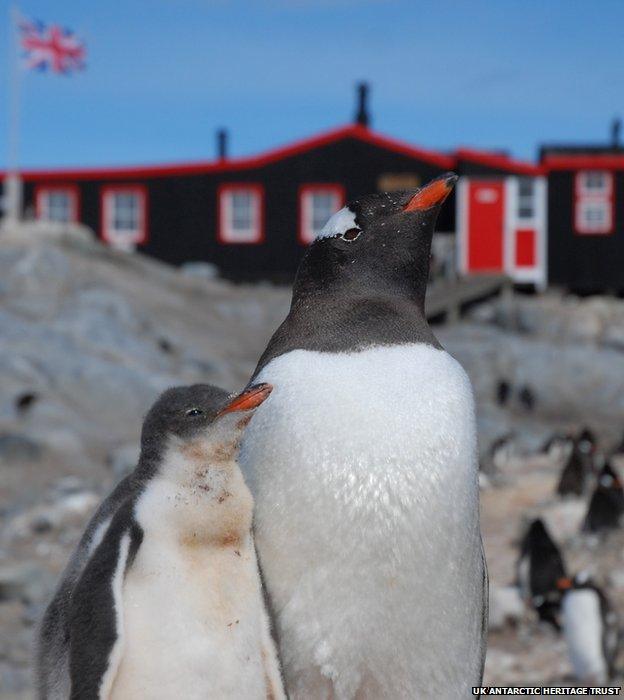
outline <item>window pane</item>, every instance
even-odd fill
[[[581,232],[592,233],[608,233],[611,227],[611,220],[610,203],[607,201],[585,201],[581,203],[578,222]]]
[[[586,190],[593,190],[602,191],[606,189],[607,183],[606,177],[604,172],[598,171],[590,171],[585,173],[585,180],[584,185]]]
[[[252,185],[243,187],[231,186],[220,194],[219,204],[222,217],[219,235],[223,243],[260,243],[262,238],[262,194]]]
[[[520,197],[532,197],[534,190],[534,183],[533,179],[529,178],[520,178],[518,182],[519,192]]]
[[[334,194],[330,192],[316,192],[311,195],[311,223],[312,233],[316,236],[320,231],[331,216],[336,210],[336,198]]]
[[[139,208],[138,195],[134,193],[113,193],[113,200],[112,227],[115,231],[124,232],[134,232],[138,231],[140,227],[139,216]]]
[[[585,208],[585,218],[588,223],[595,224],[600,224],[606,222],[606,212],[603,206],[597,205],[590,205]]]
[[[517,215],[519,219],[532,219],[535,214],[535,203],[534,199],[535,195],[535,181],[531,178],[520,178],[518,181],[518,206]]]
[[[231,227],[233,231],[250,231],[253,227],[253,196],[251,192],[233,192],[231,195]]]
[[[47,195],[47,219],[51,221],[65,223],[71,221],[71,209],[70,196],[65,192],[49,192]]]

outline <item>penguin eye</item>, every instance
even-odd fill
[[[196,416],[204,414],[202,413],[204,412],[200,409],[196,408],[193,408],[186,411],[186,415],[189,416]]]
[[[353,241],[357,239],[361,234],[361,230],[357,228],[350,228],[341,235],[341,239],[348,241]]]

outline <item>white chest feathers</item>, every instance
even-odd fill
[[[604,683],[607,679],[607,671],[603,648],[603,625],[599,598],[595,591],[589,589],[571,590],[564,596],[562,604],[562,617],[564,633],[568,647],[570,659],[576,678],[582,681],[597,683]]]
[[[276,610],[289,690],[296,698],[299,679],[307,675],[306,663],[332,681],[335,698],[351,698],[360,689],[373,687],[380,697],[442,697],[466,690],[479,673],[483,577],[478,516],[478,490],[474,410],[471,386],[461,366],[444,351],[420,344],[376,348],[356,353],[333,354],[296,350],[269,362],[257,379],[274,385],[272,396],[259,408],[245,436],[240,460],[256,502],[255,521],[256,541],[269,592]]]
[[[253,541],[250,531],[252,501],[238,470],[226,478],[213,480],[210,490],[198,488],[203,482],[194,478],[185,486],[166,479],[153,479],[137,503],[134,514],[143,531],[143,539],[116,596],[116,608],[121,610],[119,664],[109,700],[125,700],[132,698],[203,700],[208,697],[266,700],[272,687],[276,698],[282,698],[277,660],[270,636]]]

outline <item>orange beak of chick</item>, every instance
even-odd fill
[[[222,409],[218,412],[217,417],[234,412],[248,411],[256,408],[266,400],[272,391],[273,387],[267,383],[253,385],[239,394]]]
[[[441,205],[451,192],[458,178],[454,173],[445,173],[445,174],[433,180],[420,189],[413,196],[404,208],[405,212],[423,211]]]

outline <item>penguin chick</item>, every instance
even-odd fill
[[[542,519],[536,519],[531,522],[522,542],[520,555],[517,565],[517,582],[523,597],[528,604],[536,610],[540,620],[547,622],[560,631],[559,617],[560,593],[557,587],[557,581],[566,576],[564,561],[558,546],[552,539]]]
[[[624,492],[621,481],[610,463],[606,463],[599,476],[597,486],[591,498],[583,527],[583,532],[595,533],[619,527],[624,513]]]
[[[101,505],[85,533],[44,616],[39,635],[38,672],[40,698],[49,699],[155,700],[215,698],[282,699],[284,695],[276,652],[272,642],[251,530],[253,501],[237,463],[239,441],[256,408],[271,394],[269,384],[256,384],[234,398],[222,390],[206,384],[167,390],[149,411],[143,426],[138,466]]]
[[[577,680],[588,685],[596,685],[605,684],[613,674],[613,665],[617,654],[619,637],[618,628],[618,617],[604,592],[585,574],[580,574],[572,579],[562,578],[558,583],[558,588],[562,593],[561,616],[564,635],[567,643],[570,660]]]

